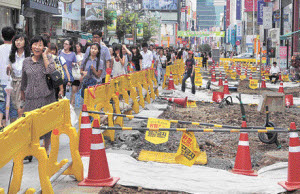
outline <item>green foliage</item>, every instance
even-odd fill
[[[142,20],[139,14],[137,13],[131,13],[127,11],[122,14],[123,15],[118,16],[117,23],[117,29],[116,33],[119,40],[121,41],[123,38],[125,34],[132,34],[136,33],[136,26],[139,22],[143,24],[143,39],[141,40],[136,40],[139,42],[146,42],[150,41],[154,42],[155,41],[150,38],[157,33],[159,29],[159,23],[158,19],[154,17],[150,18],[150,17],[147,18]]]
[[[86,21],[85,19],[81,26],[81,30],[84,32],[90,32],[90,33],[95,30],[103,29],[104,26],[111,25],[113,20],[114,15],[111,15],[109,10],[105,10],[104,13],[104,20],[102,21]]]
[[[198,48],[201,53],[206,52],[207,53],[211,51],[211,48],[209,44],[202,44],[204,45],[199,45],[199,47]]]

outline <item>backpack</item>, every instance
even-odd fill
[[[64,80],[64,73],[63,69],[59,56],[56,56],[52,55],[53,61],[54,59],[55,69],[61,74],[62,80]]]

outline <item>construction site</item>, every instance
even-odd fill
[[[50,157],[44,158],[43,152],[36,147],[36,137],[42,134],[33,131],[42,123],[47,121],[37,117],[39,112],[28,113],[22,122],[32,122],[32,136],[14,151],[18,154],[22,148],[22,154],[17,157],[11,153],[3,159],[0,171],[1,188],[9,188],[9,193],[21,192],[32,193],[38,192],[56,193],[220,193],[282,193],[299,189],[300,157],[298,132],[300,120],[300,83],[290,82],[284,74],[275,85],[267,77],[269,69],[263,68],[251,61],[221,59],[219,63],[213,64],[207,69],[201,67],[201,58],[198,57],[195,76],[196,94],[192,93],[190,80],[187,80],[185,93],[181,91],[182,76],[184,72],[184,63],[179,60],[173,65],[167,67],[167,72],[162,86],[157,86],[153,69],[114,78],[108,83],[86,89],[82,109],[75,110],[80,120],[73,128],[68,118],[69,112],[62,107],[67,106],[67,99],[36,111],[51,115],[63,114],[63,118],[52,123],[48,130],[53,132]],[[41,173],[37,166],[42,161],[48,161],[46,174]],[[27,155],[33,155],[33,161],[23,162],[23,158]],[[1,133],[4,135],[17,128],[12,127]],[[13,168],[13,177],[10,182],[6,181]],[[30,138],[34,143],[27,147]],[[4,146],[9,145],[4,141],[0,141]],[[13,166],[10,158],[15,161]]]

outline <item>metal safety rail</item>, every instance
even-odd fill
[[[242,127],[225,125],[215,124],[204,123],[187,121],[175,120],[168,120],[172,123],[187,124],[189,124],[199,126],[199,125],[211,127],[221,128],[240,129],[250,129],[265,130],[270,131],[277,132],[277,130],[282,131],[289,131],[289,127],[288,129],[284,128],[265,127],[251,126],[243,128]],[[150,117],[135,116],[133,115],[119,114],[113,113],[109,113],[93,111],[86,111],[89,113],[93,114],[97,114],[111,116],[117,116],[131,119],[135,118],[136,119],[142,119],[146,120]]]
[[[260,133],[275,132],[282,133],[295,132],[300,131],[300,130],[273,130],[259,129],[255,130],[245,129],[227,129],[223,128],[219,129],[212,129],[206,128],[208,129],[202,128],[204,129],[198,128],[153,128],[133,127],[113,127],[104,126],[97,128],[93,127],[94,129],[109,130],[115,130],[124,131],[128,130],[147,131],[162,131],[181,132],[218,132],[237,133],[246,133],[251,132]]]

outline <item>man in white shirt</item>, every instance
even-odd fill
[[[277,84],[275,83],[277,82],[279,78],[279,74],[281,71],[279,67],[277,66],[277,62],[273,62],[273,65],[270,70],[270,74],[269,76],[271,83]],[[275,82],[273,82],[273,78],[275,78]]]
[[[4,27],[2,30],[2,35],[4,42],[4,44],[0,46],[0,54],[1,52],[0,59],[0,109],[0,131],[3,127],[2,122],[3,116],[5,113],[5,107],[6,107],[5,103],[6,98],[6,94],[4,90],[6,86],[10,83],[10,76],[8,76],[6,71],[9,63],[9,55],[11,50],[12,40],[15,35],[15,30],[11,27]],[[12,103],[11,103],[9,115],[5,115],[10,117],[11,119],[15,120],[18,116],[18,114]]]
[[[186,49],[183,48],[183,53],[182,57],[185,64],[186,59],[187,61],[188,55],[188,51],[187,53]]]
[[[142,56],[143,57],[142,62],[142,67],[143,71],[144,69],[148,69],[151,68],[153,59],[153,55],[151,51],[149,50],[148,49],[148,45],[147,43],[143,43],[142,46],[143,50],[140,53]]]

